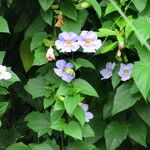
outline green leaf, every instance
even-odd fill
[[[91,4],[96,12],[99,18],[101,17],[101,7],[99,3],[95,0],[87,0],[87,2]]]
[[[42,10],[41,11],[41,15],[43,19],[47,24],[52,25],[53,17],[53,11],[51,10],[46,11],[46,12]]]
[[[36,50],[35,48],[34,59],[33,65],[38,65],[36,66],[42,65],[47,63],[46,56],[46,50],[44,46],[42,46],[38,47]]]
[[[31,19],[26,13],[22,13],[17,21],[15,25],[14,30],[15,33],[23,31],[28,25],[30,23]]]
[[[83,126],[85,122],[85,113],[83,109],[79,106],[77,106],[73,113],[76,119],[80,122],[81,126]]]
[[[121,80],[119,76],[118,77],[119,68],[120,70],[120,65],[116,64],[116,65],[113,71],[113,75],[111,79],[112,84],[114,89],[117,87]]]
[[[0,86],[0,95],[5,95],[9,93],[7,89],[3,87]]]
[[[81,10],[78,14],[77,21],[75,21],[69,18],[65,17],[64,16],[64,21],[65,23],[61,26],[61,30],[63,31],[70,32],[74,32],[78,34],[81,30],[81,29],[85,22],[87,18],[88,14],[86,10],[82,11]]]
[[[52,141],[48,140],[48,141],[38,144],[34,144],[36,145],[32,147],[31,150],[59,150],[59,146],[57,145],[55,141]],[[21,150],[21,149],[20,148],[20,150]]]
[[[43,31],[47,24],[45,22],[40,15],[36,17],[27,29],[25,33],[25,38],[26,38],[30,37],[39,32]]]
[[[31,51],[35,50],[37,48],[42,45],[42,44],[45,38],[46,40],[47,36],[47,33],[45,32],[40,32],[35,34],[34,34],[32,38],[31,45],[30,44]]]
[[[95,146],[91,144],[84,141],[73,141],[75,142],[70,142],[68,146],[67,145],[67,150],[78,150],[76,149],[81,150],[95,150]]]
[[[136,98],[133,94],[132,96],[130,92],[130,87],[132,87],[128,84],[125,83],[123,84],[119,87],[118,87],[115,95],[114,100],[112,111],[112,115],[114,115],[120,112],[129,108],[134,105],[137,101],[138,100],[137,97]]]
[[[54,97],[47,97],[49,98],[44,98],[43,105],[44,105],[44,109],[48,108],[50,106],[54,103]]]
[[[81,58],[77,58],[79,59],[76,59],[75,63],[73,60],[72,62],[75,66],[76,70],[80,68],[81,67],[90,68],[95,69],[95,67],[91,62],[86,59]]]
[[[146,40],[150,38],[150,32],[149,28],[150,24],[150,18],[149,17],[145,17],[142,16],[138,17],[135,21],[134,19],[133,24],[138,31],[140,35],[139,34],[140,37],[145,39]]]
[[[47,133],[51,133],[50,124],[49,116],[46,114],[37,112],[33,112],[29,114],[28,114],[25,119],[26,123],[27,121],[27,126],[36,132],[37,132],[39,137]]]
[[[9,28],[7,22],[4,18],[0,16],[0,32],[7,33],[9,33]]]
[[[8,129],[4,129],[0,128],[0,149],[5,150],[6,150],[7,147],[16,142],[16,140],[20,135],[18,133],[17,129],[13,128]]]
[[[46,80],[42,77],[36,77],[38,78],[30,79],[26,85],[25,86],[26,91],[32,95],[33,99],[36,98],[45,96],[46,92],[47,92],[45,86],[46,88]]]
[[[56,0],[38,0],[43,10],[46,11],[49,9],[54,2]]]
[[[132,0],[133,3],[138,11],[140,12],[146,7],[147,1],[148,0],[141,0],[143,1],[139,0]]]
[[[78,95],[68,96],[65,97],[64,101],[64,105],[66,110],[69,115],[71,115],[81,100],[82,99],[79,94]]]
[[[138,88],[142,94],[145,99],[146,99],[150,90],[150,79],[149,81],[150,77],[150,64],[148,64],[141,62],[136,62],[134,65],[133,71],[132,72],[132,76]]]
[[[98,37],[102,37],[111,36],[116,36],[116,32],[110,29],[105,28],[101,28],[100,30],[99,28],[99,32],[97,32]]]
[[[93,130],[90,126],[89,124],[85,124],[82,129],[83,138],[84,137],[86,138],[93,137],[95,136],[95,134]]]
[[[65,126],[65,120],[64,119],[60,119],[54,122],[52,122],[50,127],[55,130],[60,131],[64,130],[63,129],[64,124]]]
[[[105,135],[106,145],[106,149],[109,150],[116,150],[117,146],[118,148],[120,144],[126,139],[128,131],[127,128],[128,127],[124,124],[122,124],[116,121],[115,121],[113,122],[112,122],[107,126],[105,130],[105,134],[104,137]]]
[[[137,105],[136,105],[135,109],[139,116],[146,122],[149,127],[150,127],[150,116],[149,118],[150,110],[150,105],[148,104],[141,103]]]
[[[73,121],[72,121],[70,122],[69,123],[69,124],[64,125],[64,130],[65,134],[66,134],[73,137],[74,138],[81,140],[82,140],[82,134],[81,127],[77,122]]]
[[[66,0],[63,2],[62,3],[60,6],[60,8],[63,14],[69,18],[75,20],[76,22],[77,18],[77,11],[72,1],[70,0]]]
[[[129,36],[128,41],[128,43],[130,47],[133,47],[137,50],[138,54],[139,57],[141,61],[147,64],[150,64],[149,57],[150,59],[150,53],[146,47],[146,46],[143,45],[143,47],[137,38],[136,37],[134,33],[133,33]]]
[[[72,93],[71,90],[72,92],[72,87],[67,84],[63,83],[61,83],[57,91],[56,95],[60,95],[64,96],[72,94]]]
[[[0,54],[0,64],[4,63],[3,62],[3,60],[5,56],[5,52],[3,51],[1,51]]]
[[[28,40],[24,40],[26,41],[22,41],[20,47],[19,51],[20,49],[20,54],[23,65],[26,72],[31,68],[33,63],[34,57],[34,53],[30,51],[30,41]]]
[[[90,143],[95,143],[104,136],[105,122],[103,121],[101,121],[101,116],[99,115],[95,116],[94,117],[90,122],[90,126],[93,131],[94,131],[93,138],[92,136],[86,140]],[[90,133],[87,133],[86,135],[90,135]],[[83,135],[84,137],[85,135],[85,134],[84,132]],[[92,131],[91,132],[92,134]]]
[[[108,3],[108,4],[105,11],[105,15],[107,15],[115,11],[117,11],[117,9],[110,3]]]
[[[8,106],[9,102],[0,102],[0,117],[4,114]]]
[[[96,54],[103,54],[107,52],[115,50],[114,49],[114,47],[115,49],[118,44],[118,42],[113,42],[113,43],[109,41],[107,42],[105,42],[100,49],[100,50],[97,51]]]
[[[99,97],[95,89],[86,81],[82,79],[77,79],[73,81],[73,83],[74,87],[80,90],[80,93],[84,93],[83,94],[95,97]]]
[[[5,150],[31,150],[28,148],[29,147],[24,144],[25,143],[19,142],[21,143],[16,143],[12,145],[11,145]]]
[[[128,132],[130,138],[131,138],[138,143],[145,147],[147,147],[146,143],[147,131],[146,125],[142,122],[138,120],[134,121],[135,122],[132,121],[128,126],[128,128],[129,132],[128,130],[129,134]]]

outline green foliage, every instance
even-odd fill
[[[9,33],[9,30],[7,22],[4,18],[0,16],[0,23],[1,29],[0,27],[0,32]]]
[[[114,150],[126,139],[127,135],[128,132],[127,127],[125,124],[117,122],[111,122],[107,127],[105,130],[105,132],[106,146],[107,150]]]
[[[75,88],[77,88],[80,92],[81,93],[85,94],[86,95],[97,97],[99,97],[97,93],[93,87],[86,81],[82,79],[77,79],[75,80],[74,80],[73,84]]]
[[[127,109],[135,104],[138,99],[137,98],[135,95],[131,95],[130,90],[130,84],[122,84],[122,85],[118,87],[115,95],[114,100],[112,111],[112,115],[114,115],[122,111]]]
[[[15,144],[14,144],[8,147],[6,150],[21,150],[19,149],[24,150],[29,150],[29,149],[25,144],[21,143],[17,143]]]

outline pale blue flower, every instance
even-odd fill
[[[79,45],[77,41],[78,37],[78,35],[76,33],[72,32],[62,32],[64,33],[60,33],[59,36],[58,40],[55,41],[55,45],[57,49],[64,53],[65,52],[74,52],[78,50],[80,46]]]
[[[59,76],[63,79],[62,80],[66,81],[67,82],[71,82],[75,77],[75,73],[73,69],[71,68],[73,68],[73,64],[69,63],[68,64],[65,60],[61,59],[63,60],[58,60],[56,63],[57,68],[54,68],[54,72]]]
[[[121,63],[119,72],[118,73],[118,74],[121,78],[122,81],[125,81],[130,79],[131,77],[131,76],[133,65],[132,63],[126,64],[128,65]]]
[[[83,110],[84,110],[85,114],[85,122],[88,122],[94,117],[92,113],[88,111],[89,107],[87,104],[80,103],[82,104],[80,105]]]
[[[110,62],[106,64],[106,68],[100,71],[100,73],[103,77],[101,80],[110,78],[112,76],[112,72],[115,66],[115,63],[112,63]]]
[[[0,80],[7,80],[11,78],[12,78],[12,77],[11,73],[7,72],[6,70],[7,70],[6,66],[0,65]]]
[[[82,31],[80,35],[79,36],[78,41],[80,45],[83,49],[83,52],[90,53],[95,53],[97,49],[98,50],[102,45],[102,43],[100,39],[99,40],[95,32],[91,31]]]

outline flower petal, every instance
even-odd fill
[[[59,76],[62,77],[63,75],[63,71],[60,69],[54,68],[54,72]]]
[[[60,69],[64,69],[65,65],[66,65],[66,61],[62,59],[60,61],[59,59],[56,63],[56,66]]]

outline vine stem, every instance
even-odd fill
[[[116,23],[122,16],[119,16],[115,22],[114,22],[110,28],[111,30],[113,28]],[[130,5],[132,1],[130,1],[126,7],[124,12],[123,13],[125,14],[127,12],[128,8]],[[104,40],[103,44],[104,43],[105,43],[108,37],[108,35]]]
[[[61,150],[64,150],[64,144],[63,137],[63,133],[61,133]]]
[[[150,45],[148,43],[141,34],[135,27],[132,23],[120,8],[116,3],[114,0],[109,0],[111,3],[117,10],[121,16],[127,23],[132,29],[135,33],[136,36],[141,43],[144,43],[142,44],[146,46],[145,47],[150,51]]]

